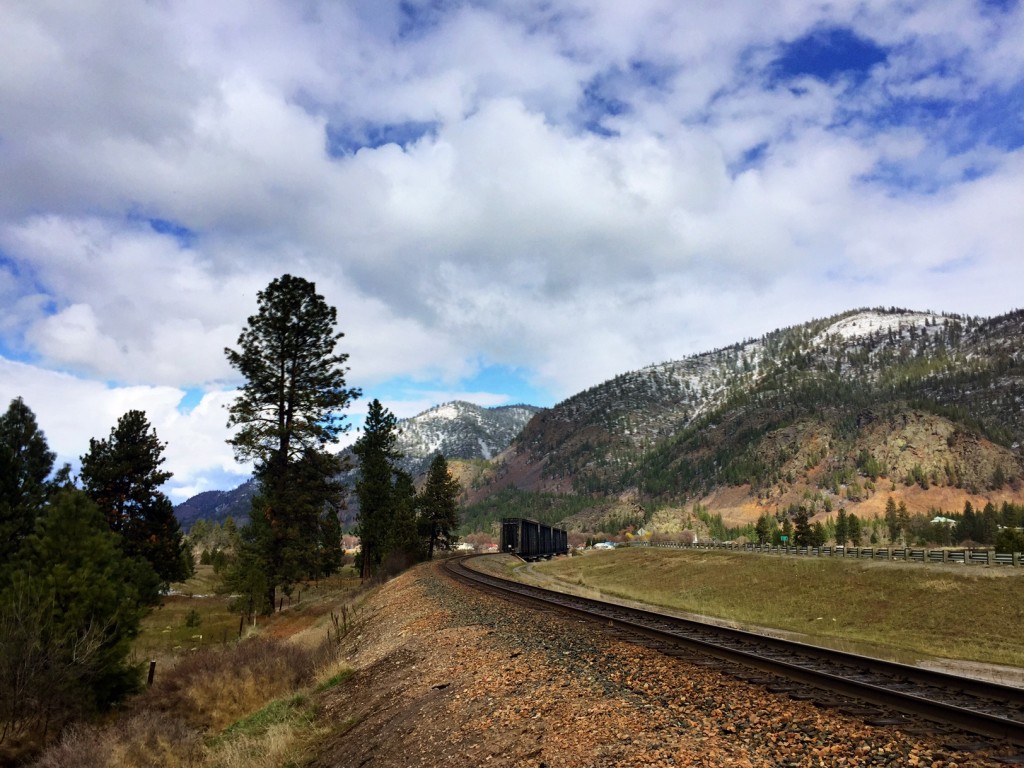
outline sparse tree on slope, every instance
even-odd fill
[[[0,416],[0,563],[6,562],[14,553],[23,539],[32,532],[37,517],[42,511],[48,490],[46,482],[54,464],[55,454],[49,450],[44,434],[39,430],[33,413],[19,396],[11,402],[7,412]]]
[[[91,439],[88,453],[82,457],[81,478],[85,492],[106,516],[110,529],[122,536],[126,554],[147,560],[164,584],[185,579],[190,573],[185,545],[171,502],[159,489],[170,477],[172,473],[159,469],[165,460],[162,455],[165,444],[161,443],[142,411],[132,409],[122,416],[106,440]]]
[[[274,280],[258,296],[258,308],[238,339],[239,350],[225,349],[228,361],[246,380],[229,412],[228,426],[239,428],[230,442],[239,461],[254,461],[261,496],[254,503],[252,524],[264,529],[246,539],[259,548],[269,585],[264,605],[274,606],[276,585],[287,587],[305,570],[315,571],[313,551],[323,544],[318,537],[308,540],[311,519],[340,500],[335,496],[337,488],[328,481],[340,468],[325,449],[349,429],[341,412],[361,393],[345,384],[347,354],[336,353],[336,347],[343,334],[336,331],[337,313],[315,289],[315,283],[286,274]],[[295,483],[306,486],[296,492]],[[324,498],[312,498],[319,491]],[[317,475],[310,484],[310,473]]]
[[[439,453],[431,463],[426,482],[419,496],[419,506],[427,544],[427,558],[432,559],[435,548],[451,549],[457,540],[456,530],[459,522],[457,501],[461,488],[457,480],[450,475],[445,457]]]

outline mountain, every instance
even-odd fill
[[[448,459],[470,460],[475,459],[491,460],[507,447],[529,421],[544,409],[527,405],[515,405],[486,408],[462,401],[454,401],[436,406],[416,416],[398,421],[399,432],[396,447],[403,457],[398,464],[415,477],[426,472],[434,456],[439,452]]]
[[[229,517],[233,518],[238,525],[244,524],[248,519],[251,506],[251,500],[256,490],[255,480],[251,479],[230,491],[213,490],[200,493],[175,506],[175,514],[183,530],[187,531],[197,519],[201,519],[221,523]]]
[[[505,449],[531,418],[544,409],[528,405],[515,405],[486,408],[462,401],[454,401],[433,407],[416,416],[398,421],[397,448],[404,456],[397,464],[416,478],[426,472],[434,456],[439,452],[450,460],[489,460]],[[256,489],[255,480],[250,480],[233,490],[203,492],[176,506],[174,510],[185,531],[198,518],[221,522],[230,515],[240,524],[248,519],[251,499]],[[343,522],[351,525],[358,510],[354,495],[350,493],[347,510],[343,514]],[[346,484],[354,488],[357,470],[345,473]],[[349,449],[346,454],[354,467],[358,463]]]
[[[964,499],[1020,500],[1024,423],[1024,310],[986,319],[889,308],[855,310],[776,331],[717,350],[625,373],[573,396],[533,418],[474,495],[475,501],[512,489],[587,497],[660,506],[697,500],[737,522],[755,519],[761,512],[813,498],[819,508],[843,505],[869,515],[886,499],[882,489],[906,497],[912,511],[962,507]]]

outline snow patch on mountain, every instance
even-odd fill
[[[491,459],[510,444],[534,415],[544,409],[526,405],[517,405],[486,408],[462,401],[454,401],[436,406],[412,418],[400,420],[397,425],[399,432],[395,447],[404,457],[397,463],[415,476],[426,471],[434,456],[440,453],[448,459]]]
[[[903,331],[913,327],[920,328],[938,324],[944,319],[940,315],[924,312],[909,312],[887,313],[876,311],[863,311],[840,319],[821,332],[814,340],[815,345],[823,343],[829,338],[837,336],[845,341],[867,337],[880,333],[893,333],[901,335]]]

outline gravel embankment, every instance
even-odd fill
[[[358,673],[325,696],[320,712],[335,732],[319,746],[316,766],[566,766],[941,766],[999,766],[995,753],[958,751],[949,744],[962,738],[907,734],[891,727],[873,727],[846,715],[766,691],[717,672],[594,632],[593,625],[528,610],[452,582],[434,565],[424,565],[394,579],[372,596],[360,615],[360,627],[346,638],[344,649]]]

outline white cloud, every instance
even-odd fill
[[[256,292],[285,271],[311,278],[338,312],[352,369],[348,384],[372,391],[396,379],[423,390],[392,401],[404,413],[468,388],[484,401],[491,397],[469,381],[487,366],[507,365],[557,400],[616,373],[857,305],[893,304],[990,314],[1018,305],[1022,151],[993,145],[991,119],[974,100],[1022,90],[1024,7],[1001,12],[964,0],[938,5],[876,2],[770,3],[755,13],[742,1],[682,5],[666,0],[431,5],[257,2],[136,3],[106,0],[69,4],[45,1],[0,6],[0,176],[0,354],[0,393],[41,392],[39,408],[65,446],[107,432],[128,402],[146,403],[183,487],[194,490],[232,470],[218,401],[237,383],[223,356],[256,306]],[[779,80],[770,67],[789,43],[816,29],[845,25],[887,49],[887,60],[858,78]],[[328,139],[381,137],[409,123],[430,124],[419,139],[331,155]],[[177,406],[186,387],[210,392],[188,415]]]
[[[227,438],[225,405],[234,397],[232,392],[213,392],[206,394],[188,414],[181,413],[178,407],[186,392],[177,388],[155,386],[109,387],[99,382],[50,371],[0,358],[0,405],[5,411],[11,400],[20,396],[34,413],[51,449],[57,454],[57,467],[66,462],[77,469],[80,457],[88,452],[90,438],[106,439],[121,416],[129,410],[142,410],[161,441],[166,443],[164,467],[175,474],[164,489],[175,503],[182,501],[196,489],[209,490],[207,478],[213,477],[229,485],[243,483],[252,469],[235,463]]]

